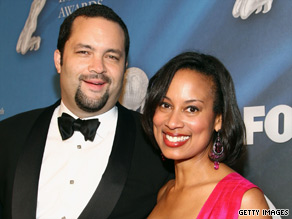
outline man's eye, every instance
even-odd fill
[[[187,112],[194,113],[200,110],[196,107],[194,106],[188,106],[186,109]]]
[[[88,51],[77,51],[78,54],[88,54]]]
[[[115,60],[119,61],[118,60],[120,59],[116,56],[112,55],[108,55],[109,58]]]

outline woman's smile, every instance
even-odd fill
[[[186,135],[174,134],[176,135],[169,133],[163,133],[163,139],[165,144],[170,147],[178,147],[182,146],[189,140],[190,136]]]

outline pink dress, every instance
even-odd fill
[[[216,219],[223,218],[229,219],[238,218],[238,210],[240,209],[242,197],[246,191],[252,188],[259,188],[250,182],[239,174],[234,172],[229,174],[220,181],[216,186],[201,209],[199,214],[197,218],[200,219],[209,219],[211,218]]]

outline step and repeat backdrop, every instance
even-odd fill
[[[54,0],[0,0],[0,36],[1,42],[0,51],[0,121],[21,112],[50,105],[60,98],[59,77],[55,69],[53,61],[53,53],[56,48],[59,27],[65,17],[78,8],[91,4],[104,4],[114,9],[122,18],[128,26],[131,42],[129,57],[129,64],[126,74],[123,95],[120,100],[126,107],[139,111],[143,106],[143,99],[149,78],[168,60],[179,53],[191,50],[214,55],[222,61],[230,72],[234,80],[239,104],[247,129],[247,153],[235,168],[243,175],[261,188],[277,209],[292,209],[292,173],[291,169],[292,143],[292,96],[291,92],[292,82],[292,0],[186,0],[180,1],[172,0]]]

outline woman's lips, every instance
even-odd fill
[[[190,136],[188,135],[174,135],[170,133],[163,133],[163,139],[165,144],[170,147],[179,147],[183,145],[189,140]]]

